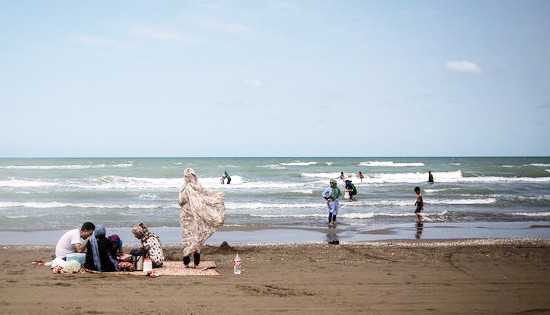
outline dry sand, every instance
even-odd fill
[[[211,247],[204,248],[202,259],[216,261],[222,275],[209,277],[162,277],[154,278],[101,274],[52,274],[48,267],[30,264],[34,259],[48,260],[53,251],[53,246],[9,246],[0,248],[0,314],[171,314],[250,314],[286,313],[293,314],[343,314],[358,313],[383,314],[550,314],[550,240],[522,239],[410,241],[328,244],[250,245]],[[239,251],[243,260],[243,274],[233,275],[232,260],[235,251]],[[181,254],[177,246],[165,246],[166,255],[169,260],[180,260]]]

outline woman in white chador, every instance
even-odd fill
[[[224,199],[225,195],[223,192],[205,188],[198,182],[198,178],[193,169],[187,168],[184,172],[184,176],[185,182],[179,193],[178,203],[181,207],[180,216],[180,222],[182,230],[183,264],[188,268],[190,261],[190,255],[193,254],[195,268],[199,265],[201,248],[206,240],[224,223],[225,211]]]

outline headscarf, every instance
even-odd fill
[[[113,244],[116,244],[116,248],[117,250],[121,248],[122,246],[122,242],[117,234],[114,234],[108,237],[109,241]]]
[[[120,243],[120,237],[118,235],[114,234],[110,236],[109,237],[109,241],[111,241],[111,243],[119,245],[123,245],[121,244]]]
[[[117,245],[120,241],[120,237],[116,234],[114,234],[108,237],[108,239],[113,243],[117,243]]]
[[[135,225],[132,229],[132,231],[134,235],[137,239],[141,239],[148,233],[148,229],[146,225],[143,223],[139,223],[141,224]]]
[[[330,185],[332,189],[331,195],[329,197],[333,199],[333,200],[338,198],[341,196],[341,192],[337,185],[337,181],[335,179],[331,179],[330,181]]]
[[[99,250],[97,241],[97,237],[105,237],[106,231],[105,227],[101,225],[97,225],[95,229],[91,239],[90,238],[90,242],[94,264],[97,270],[97,271],[101,271],[101,262],[99,254]]]

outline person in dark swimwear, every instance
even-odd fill
[[[414,188],[414,190],[417,196],[415,204],[416,208],[415,213],[416,214],[419,221],[419,222],[423,222],[425,221],[425,217],[421,214],[421,211],[424,209],[423,204],[423,199],[420,188],[418,186]]]

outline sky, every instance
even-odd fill
[[[414,1],[279,0],[267,1],[0,1],[0,157],[175,157],[436,156],[550,156],[550,1],[508,0]]]

